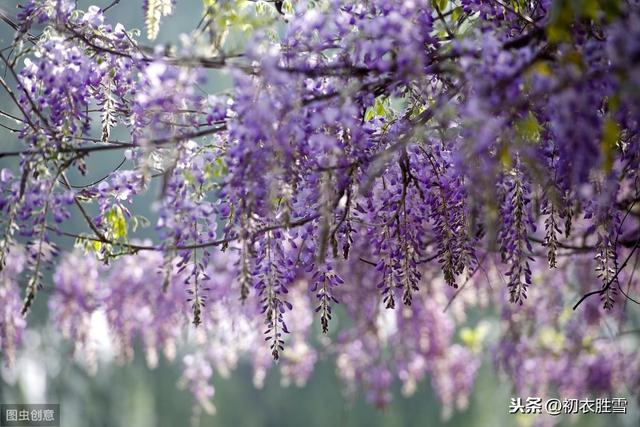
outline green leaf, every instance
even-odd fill
[[[529,112],[527,116],[517,121],[515,125],[516,131],[517,133],[523,140],[531,142],[539,142],[540,138],[540,134],[543,128],[542,127],[533,113]]]
[[[507,146],[506,145],[502,145],[499,150],[498,155],[500,162],[503,166],[507,170],[511,169],[513,162],[512,158]]]
[[[489,331],[489,326],[486,322],[482,322],[474,328],[465,327],[460,330],[460,338],[465,346],[467,346],[472,352],[477,353],[481,353],[483,343],[487,336]]]
[[[571,31],[571,27],[577,20],[591,20],[596,21],[604,19],[611,20],[617,17],[621,14],[621,0],[559,0],[552,3],[554,4],[551,13],[551,18],[547,27],[547,34],[549,41],[553,43],[564,42],[569,42],[572,40]]]
[[[454,8],[451,15],[452,19],[453,22],[457,22],[463,12],[463,8],[461,6],[457,6],[459,7]]]
[[[124,214],[122,210],[118,205],[110,210],[105,214],[105,220],[109,230],[110,235],[115,239],[126,238],[128,233],[128,229],[126,220]]]
[[[284,1],[283,4],[283,11],[288,14],[292,14],[296,11],[295,10],[292,3],[289,1]]]
[[[365,113],[365,121],[369,121],[375,117],[379,117],[380,116],[389,118],[393,117],[393,111],[391,107],[390,99],[384,96],[380,96],[374,100],[374,105],[368,108]]]
[[[620,126],[614,119],[609,118],[603,123],[602,136],[602,145],[601,145],[604,161],[603,166],[605,171],[610,172],[613,166],[615,151],[620,135]]]
[[[574,12],[570,1],[564,0],[554,2],[551,14],[551,19],[546,29],[548,40],[553,43],[570,42],[572,38],[570,28],[575,18]]]
[[[596,19],[601,9],[598,0],[582,0],[582,9],[581,11],[584,16],[592,19]]]
[[[541,329],[538,335],[538,340],[540,345],[544,348],[556,353],[559,353],[563,348],[565,344],[565,336],[557,330],[550,326],[546,326]]]
[[[136,215],[131,218],[132,230],[135,232],[138,228],[139,227],[145,228],[149,226],[150,224],[150,220],[145,217],[141,215]]]

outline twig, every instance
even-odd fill
[[[610,288],[611,284],[615,282],[618,277],[620,273],[626,266],[634,253],[640,245],[640,239],[639,237],[634,246],[622,264],[618,269],[615,274],[607,283],[602,289],[594,291],[589,292],[583,295],[577,303],[573,307],[574,312],[581,303],[591,296],[596,295],[602,295]]]

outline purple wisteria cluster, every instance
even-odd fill
[[[468,406],[476,376],[486,353],[521,395],[607,395],[640,390],[637,324],[639,279],[634,275],[640,255],[640,109],[640,8],[634,1],[373,0],[364,3],[338,0],[255,3],[251,13],[224,18],[230,9],[205,4],[204,17],[179,46],[148,47],[135,31],[108,24],[109,11],[93,6],[82,12],[69,0],[30,0],[20,5],[12,51],[0,53],[8,77],[0,81],[13,104],[9,111],[0,110],[2,127],[17,134],[25,149],[0,155],[20,158],[0,174],[1,235],[0,240],[0,347],[7,363],[14,359],[29,310],[39,306],[41,287],[48,291],[50,321],[74,343],[75,353],[96,370],[91,326],[96,316],[105,317],[122,362],[130,361],[135,343],[141,341],[149,366],[185,353],[183,384],[207,412],[213,412],[213,371],[226,375],[244,358],[253,364],[255,385],[261,386],[270,367],[279,366],[283,384],[305,385],[319,357],[333,357],[348,394],[363,390],[371,403],[384,408],[397,382],[408,395],[428,376],[447,416]],[[173,1],[144,1],[149,39],[157,35],[161,17],[171,13]],[[106,176],[94,176],[86,159],[123,151],[123,162]],[[257,28],[240,50],[223,36],[235,26]],[[209,93],[207,84],[224,74],[232,77],[232,87],[223,93]],[[139,199],[153,191],[155,218],[141,217]],[[136,241],[136,228],[154,225],[155,240]],[[91,183],[79,186],[66,175],[75,168]],[[68,219],[77,212],[86,231],[75,232]],[[59,244],[75,238],[76,250],[60,255]],[[116,127],[131,135],[127,142],[112,138]]]

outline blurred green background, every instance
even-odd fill
[[[124,366],[102,361],[95,376],[89,376],[84,369],[72,360],[70,343],[62,341],[43,324],[46,317],[46,298],[39,298],[30,319],[31,324],[39,325],[25,336],[24,352],[15,369],[2,368],[2,380],[0,384],[0,403],[60,403],[63,427],[97,426],[187,426],[193,423],[204,426],[390,426],[456,426],[481,427],[531,425],[533,418],[518,418],[508,414],[509,398],[514,395],[508,382],[495,376],[488,354],[479,376],[467,411],[455,414],[447,423],[441,420],[439,403],[427,379],[420,384],[416,393],[408,398],[402,397],[397,385],[391,405],[383,412],[366,403],[362,394],[353,399],[347,398],[335,373],[333,360],[320,360],[306,387],[281,387],[277,369],[270,370],[263,389],[253,387],[251,368],[244,363],[228,378],[214,377],[216,415],[203,414],[198,423],[192,418],[194,403],[189,392],[176,386],[181,370],[180,355],[173,364],[161,359],[157,368],[150,370],[146,365],[141,351],[137,351],[134,363]],[[180,33],[189,31],[200,21],[201,2],[197,0],[178,0],[175,14],[163,20],[157,43],[175,42]],[[640,426],[637,406],[631,402],[627,416],[600,415],[566,420],[563,424],[588,427],[621,426]],[[143,29],[142,0],[127,0],[110,10],[107,15],[112,23],[120,22],[126,27]],[[72,173],[69,178],[76,184],[87,183],[110,172],[122,159],[122,153],[108,153],[87,162],[92,176],[83,177]],[[152,206],[158,190],[153,189],[138,200],[136,210],[153,220]],[[1,151],[15,150],[20,147],[13,134],[0,128]],[[211,76],[208,89],[219,90],[229,86],[229,78],[219,73]],[[13,32],[7,25],[0,24],[0,49],[11,44]],[[76,232],[87,231],[80,217],[75,215],[67,229]],[[0,6],[14,16],[17,12],[15,0],[0,0]],[[3,92],[0,96],[2,108],[15,114],[20,114]],[[95,3],[104,7],[109,1],[77,1],[81,9]],[[0,167],[16,167],[16,159],[0,159]],[[115,129],[113,138],[127,140],[127,134],[121,129]],[[137,232],[139,237],[153,237],[151,228]],[[70,248],[74,242],[67,239],[58,242],[65,248]]]

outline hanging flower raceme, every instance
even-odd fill
[[[10,365],[14,363],[18,346],[22,339],[22,335],[27,323],[21,314],[22,301],[21,303],[20,288],[18,282],[18,277],[24,268],[25,258],[23,250],[19,247],[14,246],[10,254],[6,255],[5,265],[0,275],[0,296],[3,302],[0,314],[0,346],[5,364]]]
[[[638,390],[637,365],[634,315],[628,315],[638,291],[636,264],[639,245],[640,157],[638,123],[638,6],[633,2],[617,2],[615,7],[568,2],[432,1],[206,2],[203,20],[178,46],[146,47],[135,32],[108,23],[110,15],[95,5],[82,12],[69,0],[32,0],[22,6],[12,49],[1,52],[7,72],[0,82],[15,107],[0,110],[0,127],[19,136],[25,149],[0,155],[20,159],[0,172],[0,348],[8,361],[18,358],[24,319],[42,288],[47,290],[51,323],[74,343],[75,354],[91,370],[98,367],[92,335],[105,322],[121,362],[131,361],[138,340],[152,368],[163,353],[167,359],[182,358],[185,372],[180,382],[206,411],[213,411],[215,373],[226,376],[243,361],[252,365],[254,385],[263,386],[271,369],[280,368],[282,384],[305,385],[321,357],[335,357],[337,372],[352,396],[361,388],[368,401],[382,408],[390,403],[397,384],[409,396],[428,376],[446,417],[467,407],[485,348],[493,349],[496,369],[510,378],[519,394],[545,396],[553,391],[578,397]],[[144,1],[148,40],[158,36],[160,20],[174,10],[174,1]],[[60,240],[75,238],[77,250],[58,259]],[[153,240],[136,241],[140,227],[152,225]],[[627,337],[609,346],[606,321],[612,318],[613,334]],[[230,90],[211,92],[228,75]],[[52,287],[45,271],[55,265]]]
[[[502,226],[500,233],[501,251],[502,259],[510,267],[506,274],[509,278],[508,284],[511,302],[523,304],[527,296],[527,290],[533,280],[529,261],[533,261],[531,254],[532,248],[529,238],[529,233],[535,231],[535,226],[531,213],[529,187],[523,175],[516,166],[513,170],[509,171],[505,178],[504,198],[501,206]]]

